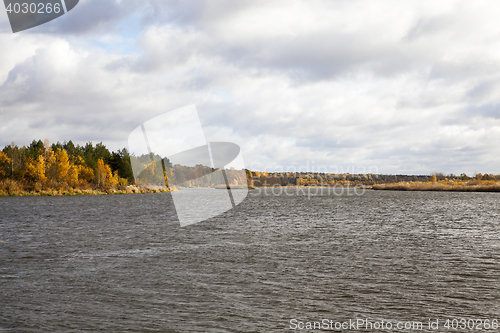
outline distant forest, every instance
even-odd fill
[[[100,191],[106,192],[123,191],[130,193],[132,186],[134,193],[139,188],[158,190],[166,189],[165,185],[173,189],[178,185],[185,187],[211,187],[227,183],[220,172],[207,166],[199,165],[191,167],[179,165],[172,165],[168,159],[155,155],[133,156],[124,148],[115,152],[108,150],[102,142],[95,145],[90,142],[83,145],[76,145],[71,141],[51,144],[47,138],[45,141],[35,140],[29,145],[20,147],[13,143],[4,147],[0,153],[0,195],[11,195],[42,192],[60,194]],[[273,173],[245,170],[226,170],[227,182],[237,185],[264,186],[290,186],[371,185],[397,183],[437,183],[453,185],[479,185],[500,181],[500,175],[478,174],[472,177],[463,174],[459,176],[439,174],[427,175],[334,174],[330,173],[290,172]],[[136,171],[140,170],[139,176],[135,180],[132,165]]]

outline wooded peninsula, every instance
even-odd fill
[[[30,145],[20,147],[13,143],[4,147],[0,153],[0,196],[45,195],[123,194],[140,193],[153,193],[175,191],[180,187],[171,184],[180,184],[184,187],[216,187],[225,182],[234,186],[265,187],[288,186],[310,186],[363,187],[379,190],[431,191],[500,191],[500,175],[480,174],[470,177],[465,174],[458,176],[452,174],[414,175],[344,174],[314,172],[279,172],[271,173],[247,170],[225,170],[225,180],[214,176],[218,170],[202,165],[188,166],[172,165],[168,159],[149,155],[137,156],[130,154],[126,148],[114,152],[109,150],[102,142],[95,145],[89,142],[84,145],[74,145],[72,141],[52,143],[47,139],[43,141],[34,139]],[[140,174],[135,178],[133,170],[141,170]]]

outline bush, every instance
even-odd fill
[[[20,183],[14,180],[13,180],[8,179],[1,182],[0,183],[0,192],[3,192],[8,194],[9,195],[18,195],[24,190],[24,186]]]

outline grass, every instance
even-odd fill
[[[0,197],[5,196],[66,196],[89,195],[101,195],[124,194],[132,194],[155,193],[168,192],[168,190],[140,188],[136,186],[128,186],[117,189],[109,188],[111,189],[89,188],[75,188],[65,184],[56,184],[56,187],[44,186],[38,183],[34,185],[27,185],[17,181],[9,180],[0,181]]]
[[[432,183],[392,183],[390,184],[381,184],[373,185],[371,189],[378,190],[407,191],[442,191],[465,192],[500,192],[500,183],[474,184],[454,184]]]

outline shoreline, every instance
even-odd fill
[[[456,185],[436,183],[429,184],[427,183],[417,183],[413,184],[401,183],[396,183],[392,184],[378,184],[371,187],[373,190],[390,191],[429,191],[438,192],[500,192],[500,184],[496,183],[492,184],[484,184],[462,185]]]
[[[33,196],[83,196],[96,195],[94,196],[103,195],[122,195],[137,194],[160,193],[169,193],[172,191],[166,190],[157,190],[141,189],[138,191],[132,192],[124,190],[75,190],[71,191],[51,190],[37,191],[39,192],[31,191],[23,191],[12,193],[4,192],[0,191],[0,197],[17,197],[24,196],[22,197]]]
[[[142,188],[135,185],[129,185],[125,187],[119,188],[100,189],[90,188],[81,189],[81,188],[64,187],[59,189],[50,187],[37,189],[30,188],[26,189],[17,183],[10,183],[9,186],[4,186],[4,188],[0,188],[0,197],[32,196],[71,196],[94,195],[115,195],[136,194],[159,193],[167,193],[171,191],[159,188],[155,189]],[[175,187],[171,190],[174,191],[178,191]]]

